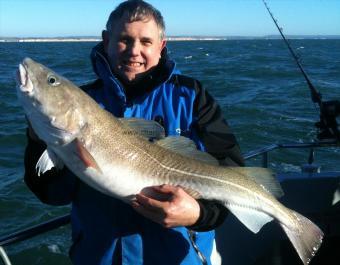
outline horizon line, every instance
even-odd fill
[[[165,37],[168,38],[177,38],[190,37],[195,38],[193,37],[212,38],[226,38],[231,37],[254,38],[258,38],[272,36],[277,36],[281,37],[281,35],[280,34],[276,34],[254,35],[207,35],[203,34],[201,35],[197,34],[193,35],[186,34],[183,34],[179,35],[169,35]],[[100,38],[101,40],[101,36],[91,35],[71,35],[59,36],[55,35],[57,36],[0,36],[0,39],[8,39],[12,38],[17,39],[25,39],[30,38],[35,39],[40,38],[44,39],[57,38]],[[340,34],[288,34],[284,36],[307,36],[311,37],[316,36],[327,36],[340,37]]]
[[[261,40],[266,39],[273,40],[282,39],[281,35],[277,34],[273,35],[253,36],[235,36],[237,35],[229,36],[216,36],[194,35],[190,36],[188,35],[174,36],[170,36],[166,37],[166,41],[212,41],[235,40]],[[55,37],[0,37],[0,43],[13,42],[97,42],[102,41],[102,38],[98,36],[77,36]],[[286,35],[287,38],[292,39],[340,39],[340,35]]]

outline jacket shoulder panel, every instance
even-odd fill
[[[170,78],[169,82],[173,83],[175,87],[185,87],[189,89],[192,89],[196,91],[196,95],[199,90],[200,90],[201,84],[199,81],[191,77],[185,75],[179,74],[175,74]]]
[[[80,86],[80,88],[86,92],[87,92],[94,89],[98,89],[104,86],[103,80],[101,79],[97,79],[93,81]]]

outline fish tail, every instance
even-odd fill
[[[317,226],[307,218],[303,216],[298,213],[293,211],[293,213],[295,220],[298,224],[294,229],[289,228],[283,224],[281,225],[286,233],[304,264],[307,265],[311,260],[319,248],[322,242],[323,237],[323,233],[318,226]]]

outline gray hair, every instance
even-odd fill
[[[150,4],[141,0],[128,0],[123,2],[116,7],[111,13],[107,22],[106,27],[107,31],[112,32],[113,23],[121,18],[126,15],[130,22],[141,21],[149,20],[147,19],[153,18],[157,25],[160,31],[160,39],[164,39],[165,35],[165,25],[163,17],[159,11]]]

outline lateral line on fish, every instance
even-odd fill
[[[185,171],[172,168],[163,164],[154,157],[144,150],[145,149],[140,148],[127,140],[126,143],[135,148],[138,149],[153,160],[158,164],[165,169],[179,173],[186,174],[184,175],[194,176],[203,179],[213,180],[222,183],[230,185],[246,191],[246,192],[255,194],[257,197],[267,202],[270,206],[275,207],[272,202],[268,199],[262,196],[256,192],[252,191],[249,189],[243,186],[230,182],[227,180],[223,180],[215,178],[205,175],[198,174],[193,172],[189,173]],[[245,176],[242,174],[238,172],[235,173]],[[280,209],[278,209],[284,213],[282,214],[287,214]]]

